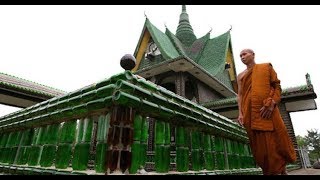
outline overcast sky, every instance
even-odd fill
[[[165,32],[165,25],[175,34],[181,11],[181,5],[98,5],[61,5],[45,6],[39,5],[35,6],[1,5],[0,10],[0,72],[5,73],[70,92],[109,77],[123,71],[119,63],[122,56],[127,53],[133,54],[142,31],[146,14],[150,21],[163,32]],[[320,6],[276,5],[261,6],[227,5],[187,5],[187,12],[195,34],[198,38],[204,36],[212,27],[211,39],[227,31],[232,25],[231,38],[237,74],[246,69],[239,57],[240,51],[245,48],[251,48],[256,52],[256,63],[271,62],[277,72],[283,88],[292,87],[306,84],[305,74],[309,73],[316,92],[319,97],[320,67],[319,45],[320,41]],[[309,129],[320,129],[320,110],[290,113],[296,135],[306,135]],[[7,114],[18,109],[0,105],[0,116]],[[319,107],[320,102],[318,97],[315,101]]]

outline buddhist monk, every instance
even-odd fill
[[[243,49],[240,54],[241,61],[245,64],[247,68],[237,76],[238,88],[238,95],[237,93],[239,111],[238,122],[246,129],[250,144],[253,156],[257,165],[261,168],[264,175],[286,175],[286,164],[296,162],[296,154],[292,143],[280,113],[278,106],[281,96],[281,88],[280,81],[277,77],[277,74],[270,63],[255,64],[255,52],[250,49]]]

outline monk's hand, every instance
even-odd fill
[[[239,114],[238,119],[237,119],[239,124],[242,126],[243,126],[243,115],[241,114]]]
[[[267,119],[271,118],[274,108],[274,105],[273,104],[269,106],[263,106],[260,110],[260,116],[263,118]]]

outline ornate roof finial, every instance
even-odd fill
[[[233,30],[232,29],[232,25],[230,25],[230,27],[229,31]]]
[[[209,33],[211,33],[213,29],[212,28],[211,26],[210,29]]]
[[[148,18],[145,11],[144,10],[144,15],[148,20]]]
[[[186,5],[182,5],[182,11],[180,15],[179,24],[177,28],[176,35],[181,42],[186,45],[189,46],[197,39],[194,33],[189,21],[189,17],[186,11]]]
[[[182,12],[185,12],[186,14],[186,5],[182,5]]]
[[[311,82],[310,74],[308,73],[304,76],[306,76],[307,87],[312,88],[313,88],[313,86]]]

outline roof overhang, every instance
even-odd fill
[[[285,103],[286,109],[289,112],[294,112],[310,110],[316,110],[317,108],[317,107],[316,103],[314,99],[310,99],[306,100],[298,100],[300,101],[287,102]]]
[[[179,57],[174,59],[168,60],[151,67],[149,67],[136,71],[135,74],[139,75],[145,78],[147,78],[163,73],[170,71],[179,72],[187,72],[191,74],[198,79],[210,87],[214,89],[223,96],[228,97],[236,96],[236,93],[232,90],[227,87],[201,67],[192,60],[190,58],[184,57]]]
[[[315,100],[317,97],[314,91],[307,91],[309,92],[292,93],[294,94],[286,95],[282,95],[281,100],[281,102],[285,104],[286,110],[288,112],[295,112],[311,110],[316,110],[317,106]],[[238,106],[237,102],[230,102],[232,103],[228,103],[220,105],[219,106],[207,107],[208,108],[220,114],[225,116],[230,119],[232,119],[237,118],[238,112]]]
[[[34,105],[48,99],[53,98],[51,97],[37,96],[35,95],[12,90],[3,88],[0,87],[0,104],[2,104],[15,107],[24,108]]]
[[[311,91],[296,93],[285,96],[282,97],[282,100],[285,104],[286,108],[288,112],[295,112],[309,110],[316,110],[317,108],[317,106],[315,100],[313,100],[317,98],[317,96],[313,90],[312,88]]]
[[[66,92],[46,86],[30,81],[3,73],[0,73],[0,104],[23,108],[27,107],[52,98],[58,96],[65,94],[66,94]]]

